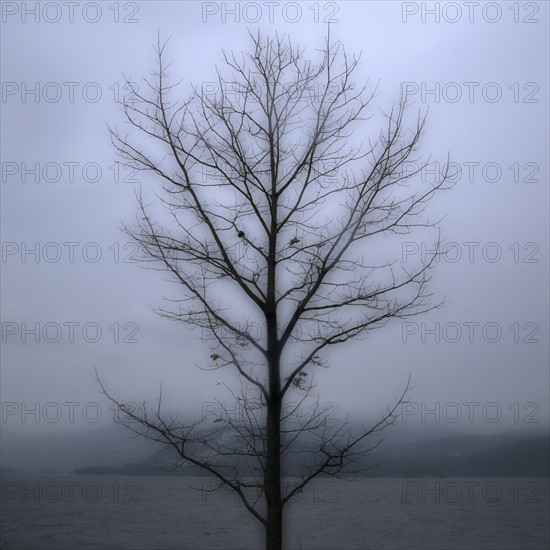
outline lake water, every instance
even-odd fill
[[[308,488],[286,513],[286,548],[291,549],[339,550],[454,549],[542,550],[550,547],[549,508],[550,479],[500,478],[391,479],[381,478],[347,481],[323,478]],[[207,478],[106,476],[31,475],[4,474],[2,480],[1,549],[77,549],[256,550],[263,548],[263,528],[229,492],[211,493],[212,480]]]

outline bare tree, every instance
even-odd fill
[[[122,102],[127,123],[149,142],[146,149],[130,133],[110,132],[121,162],[156,174],[163,186],[158,198],[172,217],[165,223],[156,222],[140,191],[137,224],[124,230],[138,243],[148,260],[156,262],[178,282],[182,293],[171,309],[158,309],[162,316],[207,330],[213,368],[235,368],[242,382],[239,391],[231,390],[242,415],[221,414],[208,427],[201,421],[187,423],[162,411],[162,395],[156,407],[133,409],[110,396],[133,431],[173,447],[183,463],[197,465],[238,494],[247,510],[265,527],[267,550],[283,548],[283,507],[319,475],[341,475],[378,443],[370,437],[392,423],[410,385],[374,426],[351,430],[348,422],[334,423],[317,399],[304,416],[300,407],[311,395],[313,372],[328,366],[327,347],[363,336],[393,319],[413,317],[436,307],[426,286],[437,251],[425,262],[407,269],[395,261],[376,261],[381,236],[409,233],[414,227],[436,227],[421,214],[436,191],[445,188],[446,173],[438,184],[421,184],[415,176],[428,164],[415,157],[426,115],[414,114],[412,130],[405,127],[409,109],[402,99],[383,115],[383,128],[373,137],[366,133],[371,104],[378,90],[351,81],[360,59],[348,56],[340,43],[331,43],[329,35],[315,63],[285,37],[251,35],[252,48],[250,54],[223,53],[224,71],[217,70],[217,93],[211,87],[194,87],[186,101],[174,100],[174,88],[164,59],[165,43],[157,46],[158,64],[145,94],[130,83],[132,94]],[[290,491],[282,492],[282,476],[298,463],[300,478]]]

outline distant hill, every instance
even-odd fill
[[[550,477],[550,442],[548,428],[525,428],[489,435],[468,434],[460,432],[456,426],[434,426],[399,424],[383,432],[387,438],[371,455],[362,459],[356,467],[370,477],[475,476],[486,477]],[[21,473],[51,470],[84,474],[168,475],[204,475],[204,471],[188,465],[173,469],[179,458],[174,451],[144,440],[118,424],[111,424],[87,430],[32,434],[11,432],[4,427],[1,431],[0,457],[3,474],[16,470]],[[287,464],[287,470],[294,476],[300,471],[296,457]],[[220,438],[230,435],[221,431]]]
[[[73,470],[75,474],[84,475],[144,475],[153,476],[160,475],[167,476],[171,475],[182,476],[203,476],[206,474],[201,469],[191,466],[174,467],[178,462],[179,455],[171,448],[166,448],[161,449],[142,461],[124,464],[116,467],[102,466],[92,466]]]
[[[372,476],[387,477],[421,477],[425,476],[448,477],[550,477],[550,440],[548,435],[541,435],[522,437],[518,435],[503,434],[491,436],[460,435],[404,445],[399,449],[391,448],[387,449],[381,448],[379,453],[373,454],[371,458],[380,464],[372,470]]]
[[[457,434],[425,441],[401,443],[394,441],[388,445],[383,444],[370,455],[359,462],[356,469],[363,470],[368,477],[550,477],[550,440],[547,433],[539,431],[523,434],[514,432],[487,436]],[[186,465],[173,469],[179,457],[173,449],[165,448],[156,452],[144,460],[125,464],[116,467],[92,466],[75,470],[77,474],[160,475],[180,475],[184,476],[205,475],[204,471],[191,465]],[[299,472],[298,461],[286,465],[292,476]]]

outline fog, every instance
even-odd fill
[[[357,78],[380,84],[373,118],[365,123],[361,141],[379,135],[381,116],[404,91],[414,108],[429,114],[420,154],[444,165],[449,157],[460,168],[453,190],[437,195],[428,208],[431,220],[444,216],[440,234],[448,252],[434,268],[432,286],[436,299],[446,299],[446,306],[415,319],[395,320],[361,340],[330,348],[330,369],[319,369],[314,378],[319,399],[358,419],[375,418],[400,395],[411,372],[412,378],[408,423],[425,432],[495,433],[549,425],[548,159],[548,3],[533,3],[536,13],[497,1],[491,10],[473,6],[458,13],[433,2],[356,2],[248,3],[220,2],[160,2],[78,4],[72,13],[62,1],[44,4],[34,13],[35,2],[2,2],[2,178],[1,191],[2,269],[2,323],[1,388],[3,444],[18,436],[94,429],[112,423],[113,414],[95,379],[94,366],[111,392],[122,400],[155,402],[162,382],[166,408],[197,418],[216,397],[229,400],[216,383],[237,381],[233,373],[201,371],[211,353],[202,333],[159,317],[151,309],[178,295],[178,285],[162,272],[144,269],[133,259],[136,249],[120,231],[122,223],[133,223],[137,210],[135,188],[153,189],[157,182],[152,175],[133,174],[116,164],[106,125],[125,127],[116,98],[125,93],[125,77],[143,87],[142,77],[154,70],[157,33],[165,41],[174,81],[182,80],[181,98],[192,86],[214,83],[222,49],[240,52],[250,48],[247,30],[287,34],[313,57],[323,44],[329,20],[331,39],[342,41],[348,53],[363,53]],[[406,267],[433,250],[436,233],[417,232],[406,237],[392,253]]]

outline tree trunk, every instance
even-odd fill
[[[269,393],[267,406],[266,445],[266,461],[265,484],[267,512],[266,537],[266,550],[282,550],[282,533],[283,527],[281,493],[281,459],[280,455],[281,445],[281,411],[282,405],[280,371],[280,350],[277,338],[277,322],[276,307],[273,306],[267,316],[268,359]]]
[[[265,485],[267,510],[266,537],[266,550],[282,550],[282,533],[283,529],[281,483],[281,412],[282,404],[280,370],[281,347],[278,338],[277,304],[276,297],[276,282],[277,218],[277,195],[276,191],[277,183],[273,131],[271,115],[269,115],[269,127],[272,188],[271,221],[271,235],[269,241],[266,312],[267,346],[267,359],[269,394],[267,402],[266,459]]]
[[[268,404],[267,431],[266,483],[267,524],[266,527],[266,550],[282,550],[282,527],[281,476],[280,453],[280,425],[281,403],[279,398]]]

